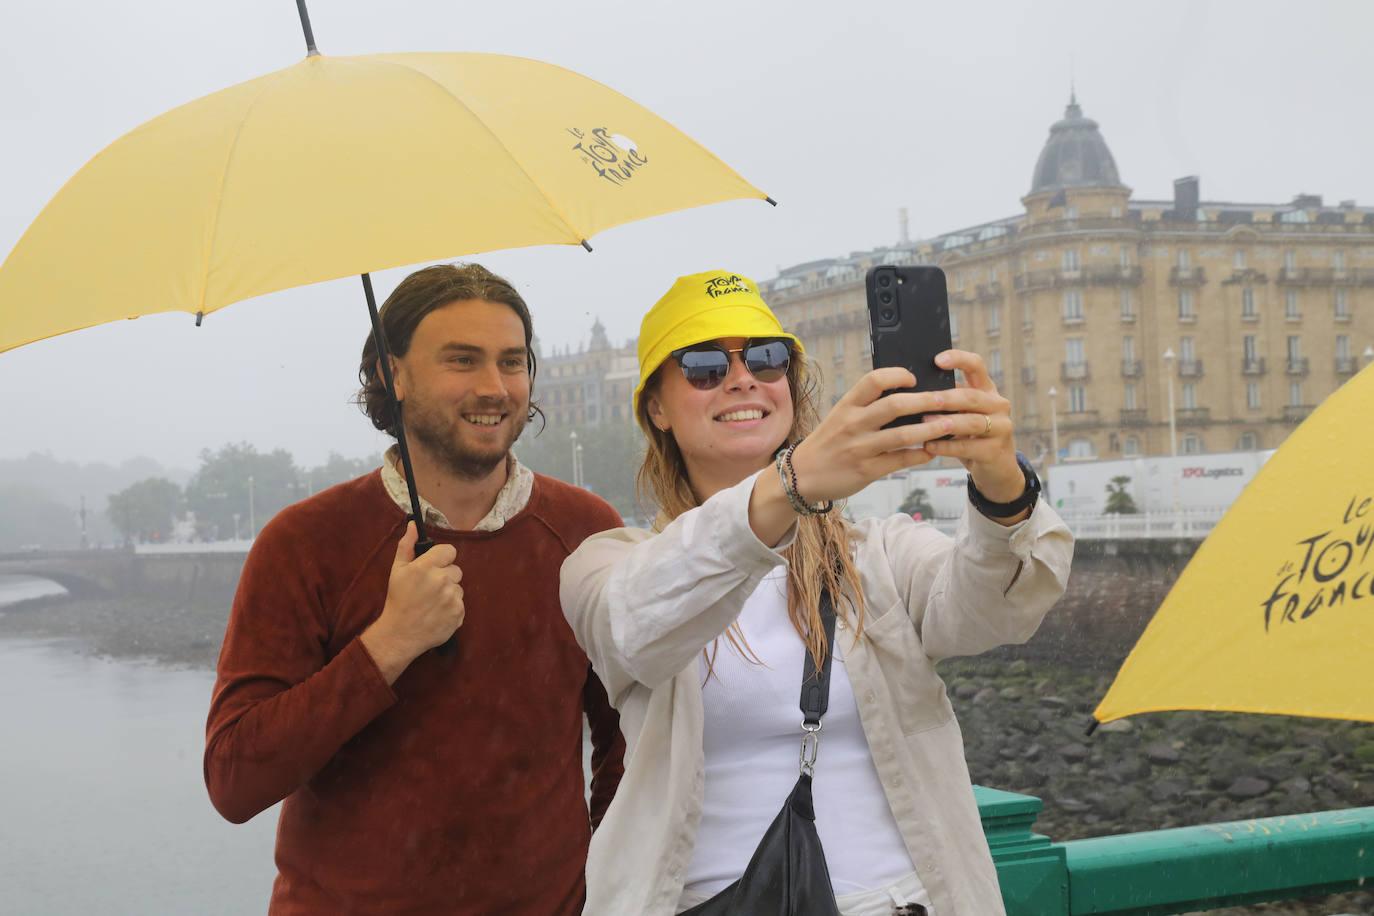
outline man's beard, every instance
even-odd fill
[[[412,397],[405,402],[404,421],[406,434],[425,448],[429,455],[456,476],[469,480],[483,480],[506,460],[512,446],[519,437],[527,422],[526,411],[510,400],[480,400],[469,409],[453,410],[447,407],[431,406]],[[465,446],[462,428],[469,423],[463,417],[464,413],[499,413],[509,415],[510,432],[504,443],[488,448]]]

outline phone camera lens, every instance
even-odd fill
[[[885,288],[890,287],[892,280],[889,274],[884,273],[878,276],[878,286]]]
[[[891,309],[884,309],[881,313],[882,320],[889,323],[895,321],[895,311]]]
[[[879,300],[882,304],[886,305],[891,303],[893,298],[891,292],[884,292],[879,295]]]

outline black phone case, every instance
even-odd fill
[[[877,266],[869,269],[865,279],[874,369],[898,366],[911,370],[918,382],[914,388],[889,390],[884,396],[901,391],[924,392],[956,388],[955,372],[938,368],[934,361],[936,355],[952,347],[946,279],[941,268],[930,266]],[[923,415],[907,415],[892,421],[887,427],[922,423]],[[893,278],[888,287],[879,287],[879,277],[884,274]],[[883,292],[892,293],[892,302],[881,301]]]

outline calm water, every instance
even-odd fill
[[[149,664],[87,658],[66,642],[0,639],[0,876],[0,914],[232,914],[264,912],[275,870],[272,861],[276,808],[239,827],[223,822],[208,802],[201,773],[204,722],[212,683],[211,672],[171,670]],[[32,592],[35,585],[0,582],[0,606],[19,591]]]

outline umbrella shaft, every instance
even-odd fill
[[[319,52],[316,46],[305,0],[296,0],[298,11],[300,17],[308,52],[308,56],[318,56]]]

